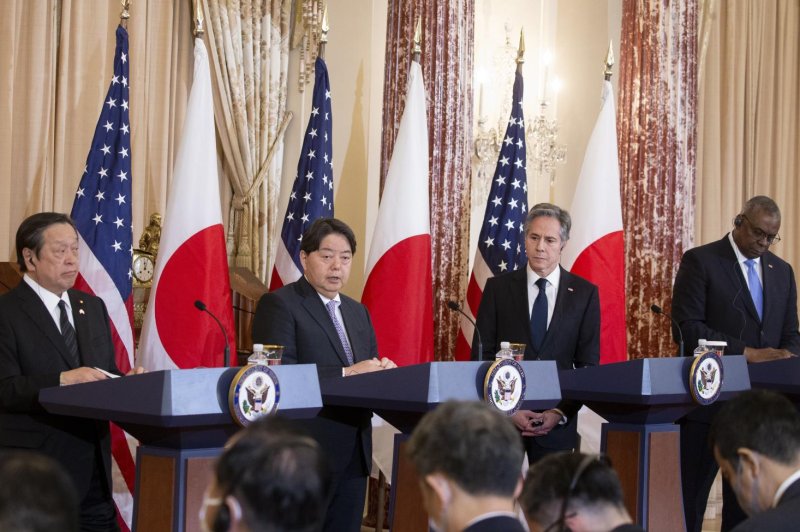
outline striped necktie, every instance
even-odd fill
[[[68,311],[65,300],[61,300],[58,304],[60,311],[60,321],[59,319],[61,333],[66,345],[67,349],[71,356],[71,360],[72,366],[76,368],[81,365],[75,329],[73,327],[68,318]]]

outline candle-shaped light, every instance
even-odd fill
[[[549,79],[549,73],[550,65],[552,61],[552,53],[548,50],[543,53],[542,58],[542,63],[544,67],[544,80],[542,88],[542,94],[541,99],[544,103],[548,101]]]

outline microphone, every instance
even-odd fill
[[[200,300],[196,300],[193,305],[199,310],[208,313],[216,322],[219,326],[225,340],[224,361],[224,367],[229,367],[230,363],[230,348],[228,340],[228,336],[226,331],[224,327],[221,323],[219,319],[209,310],[204,302]]]
[[[461,314],[473,325],[478,337],[479,357],[479,361],[483,361],[483,351],[481,335],[476,323],[470,316],[463,311],[461,305],[457,302],[450,299],[447,303],[448,308]]]
[[[682,358],[684,355],[684,340],[681,329],[679,325],[673,318],[669,313],[664,312],[662,308],[655,304],[651,304],[650,310],[656,314],[664,315],[664,316],[668,317],[675,326],[679,333],[679,339],[680,337],[679,346],[679,354]]]
[[[255,312],[236,305],[233,305],[233,309],[239,311],[252,315],[254,315],[257,313]]]

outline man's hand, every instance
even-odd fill
[[[552,410],[548,410],[538,415],[540,423],[534,422],[534,427],[532,431],[534,436],[542,436],[548,434],[552,429],[558,425],[562,418],[561,414]]]
[[[378,359],[376,356],[371,359],[362,361],[344,369],[344,375],[347,376],[378,371],[395,368],[397,367],[395,363],[389,359],[385,357]]]
[[[142,374],[146,372],[145,368],[139,366],[131,369],[126,375],[126,376],[137,375]]]
[[[88,367],[78,367],[80,368],[62,372],[60,375],[60,385],[68,385],[89,382],[104,380],[108,378],[106,375],[96,369]]]
[[[528,410],[519,410],[511,416],[512,421],[518,430],[521,432],[522,436],[533,436],[533,422],[540,419],[541,414]]]
[[[756,348],[746,347],[743,353],[748,363],[756,363],[793,357],[796,356],[786,349],[764,348]]]

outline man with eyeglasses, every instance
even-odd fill
[[[378,356],[376,336],[366,306],[340,293],[349,277],[353,254],[356,250],[356,241],[352,228],[336,218],[321,218],[313,222],[302,236],[300,259],[304,272],[300,279],[261,297],[253,320],[252,337],[254,343],[284,345],[282,363],[287,364],[316,364],[320,379],[338,378],[397,367],[390,359]],[[325,531],[346,532],[360,530],[367,480],[372,461],[371,414],[368,410],[338,408],[325,406],[316,418],[303,422],[304,426],[327,452],[333,475],[333,497],[329,505],[324,527]]]
[[[797,292],[793,268],[768,250],[780,240],[781,213],[776,203],[767,196],[755,196],[746,202],[742,210],[734,219],[732,231],[718,241],[689,250],[683,256],[673,289],[672,315],[679,324],[689,352],[703,339],[727,342],[726,354],[743,354],[749,363],[754,363],[790,357],[800,353],[800,335],[798,331]],[[684,505],[688,532],[700,531],[710,489],[718,469],[708,443],[709,425],[719,406],[713,405],[696,409],[681,421],[681,470]],[[746,517],[739,506],[728,483],[723,481],[723,502],[722,531],[729,530]],[[673,338],[678,341],[678,330],[673,330]]]

